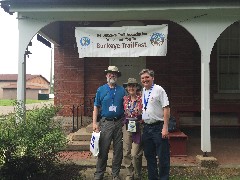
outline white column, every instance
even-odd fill
[[[18,119],[15,120],[18,122],[22,120],[25,119],[25,113],[26,107],[25,109],[26,95],[26,60],[25,51],[28,44],[28,42],[32,39],[27,39],[22,37],[26,36],[22,34],[25,32],[25,27],[20,24],[22,23],[18,20],[19,39],[18,44],[19,42],[18,55],[19,59],[18,60],[18,71],[17,90],[17,100],[20,106],[18,106],[17,111],[24,116],[18,116]],[[24,40],[23,42],[23,38]]]
[[[201,149],[204,153],[211,152],[211,146],[210,125],[210,66],[209,68],[210,61],[210,57],[214,44],[217,40],[221,33],[234,21],[228,19],[228,20],[214,16],[204,16],[181,23],[181,25],[187,29],[193,36],[197,42],[201,51]]]
[[[18,58],[18,72],[17,91],[17,100],[20,104],[21,102],[22,107],[21,109],[23,114],[25,114],[25,110],[26,92],[26,57],[25,52],[27,49],[29,43],[36,33],[43,27],[52,22],[47,20],[43,21],[45,22],[32,19],[25,18],[18,14],[18,21],[19,39]],[[19,119],[17,121],[21,120],[23,119]]]
[[[18,67],[18,73],[17,90],[17,99],[20,103],[20,101],[24,102],[25,100],[25,80],[26,68],[26,64],[24,52],[25,51],[21,52],[22,54],[23,52],[23,57],[21,53],[20,55],[20,50],[19,52],[19,56]],[[19,41],[19,45],[20,47],[20,43]]]
[[[202,51],[201,62],[201,149],[204,153],[209,152],[211,152],[211,146],[210,127],[210,75],[209,71],[210,55],[205,52]]]

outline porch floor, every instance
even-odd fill
[[[212,127],[210,131],[211,133],[211,152],[206,155],[211,156],[217,158],[219,164],[223,166],[239,166],[240,168],[240,160],[239,156],[240,148],[240,127]],[[200,127],[193,127],[191,128],[181,128],[182,131],[187,135],[188,135],[187,152],[188,156],[187,157],[189,160],[192,156],[195,160],[196,155],[202,155],[203,153],[201,150],[201,131]]]

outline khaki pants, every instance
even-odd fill
[[[142,142],[139,143],[141,144],[137,144],[132,141],[132,133],[127,131],[126,128],[126,123],[123,127],[123,164],[125,167],[127,171],[127,173],[126,180],[134,179],[141,179],[142,160],[143,150],[142,146]],[[140,128],[141,130],[142,132],[142,128]]]

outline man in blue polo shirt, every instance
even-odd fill
[[[105,72],[107,80],[107,84],[100,86],[97,90],[94,103],[93,118],[93,131],[97,132],[101,131],[99,143],[99,153],[96,166],[96,171],[94,174],[94,180],[102,180],[106,169],[108,157],[108,153],[110,148],[111,141],[113,141],[113,150],[112,173],[113,179],[116,180],[120,179],[119,174],[121,167],[123,154],[122,129],[122,120],[124,112],[123,103],[123,98],[126,94],[124,87],[116,85],[117,78],[121,76],[121,73],[116,66],[109,66]],[[100,122],[97,122],[97,118],[100,111],[101,117]]]

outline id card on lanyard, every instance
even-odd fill
[[[132,100],[128,99],[128,106],[127,110],[128,109],[130,114],[130,118],[125,118],[128,119],[128,124],[127,131],[132,132],[136,132],[136,122],[137,118],[135,116],[133,119],[133,112],[135,111],[136,103],[137,105],[137,100],[134,101],[132,105],[131,106],[131,101]]]
[[[109,108],[110,113],[112,111],[116,112],[117,106],[115,106],[111,105]]]
[[[114,89],[112,89],[108,86],[110,96],[111,96],[112,101],[112,105],[110,106],[109,107],[109,111],[112,112],[116,112],[117,108],[117,106],[114,106],[114,100],[116,93],[116,87],[115,85]]]

